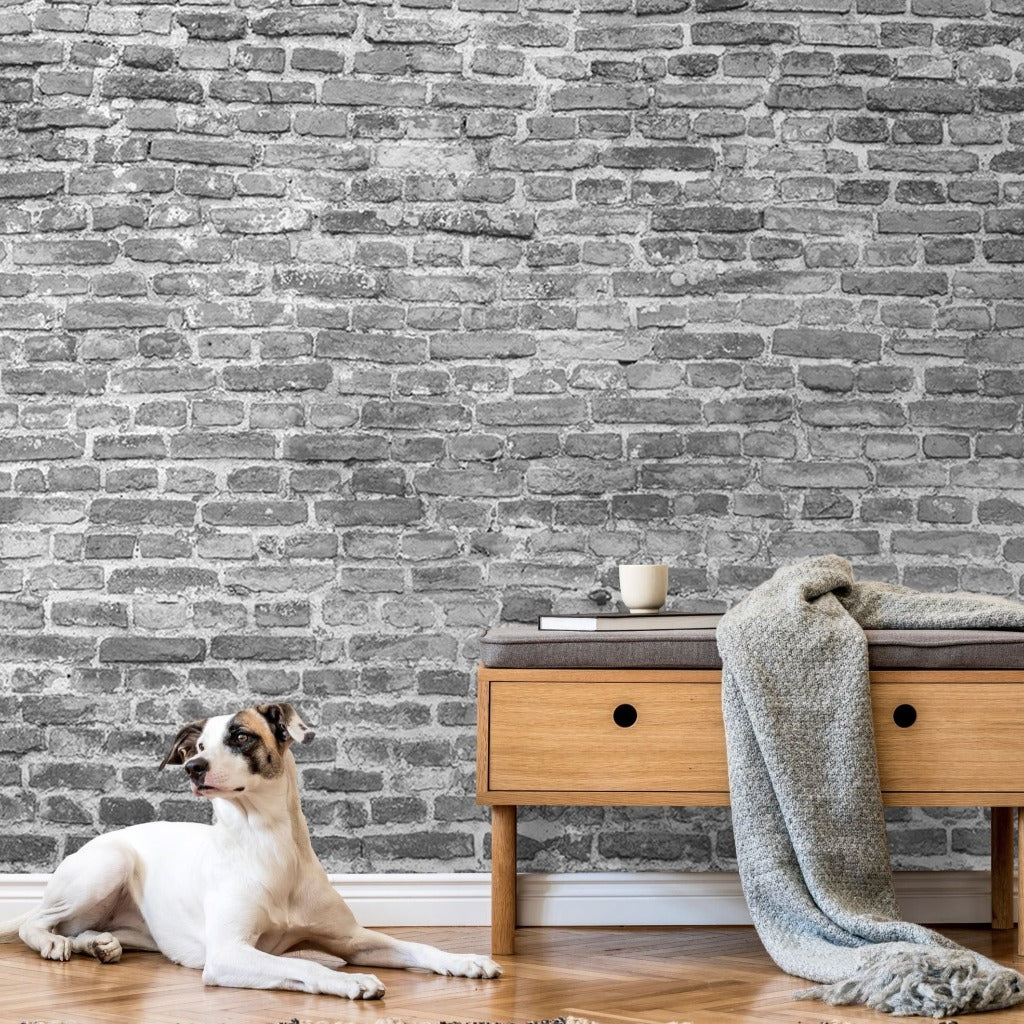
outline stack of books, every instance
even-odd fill
[[[714,629],[724,615],[718,613],[694,614],[663,612],[655,614],[601,613],[578,615],[544,615],[539,617],[537,627],[541,630],[584,631],[620,631],[686,629]]]

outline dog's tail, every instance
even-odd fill
[[[0,943],[6,943],[18,940],[20,926],[32,916],[36,913],[37,908],[33,908],[18,917],[4,921],[0,921]]]

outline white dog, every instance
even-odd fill
[[[183,763],[193,794],[214,799],[215,825],[157,822],[133,826],[95,838],[62,862],[46,888],[41,905],[16,920],[0,924],[0,941],[20,939],[47,959],[68,960],[72,952],[90,955],[104,963],[117,962],[124,948],[159,951],[174,962],[201,970],[208,985],[293,990],[366,999],[382,997],[384,985],[373,975],[340,972],[313,961],[280,955],[295,948],[323,950],[355,965],[423,969],[445,975],[494,979],[502,970],[487,956],[450,954],[425,944],[403,941],[360,927],[343,899],[333,889],[312,848],[300,805],[295,761],[289,749],[293,740],[306,743],[314,737],[290,704],[269,704],[188,724],[181,729],[161,766]]]

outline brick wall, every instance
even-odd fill
[[[293,700],[321,732],[301,755],[307,806],[322,857],[332,870],[473,869],[486,866],[485,819],[473,800],[475,638],[487,623],[608,605],[617,561],[668,560],[676,608],[721,609],[787,559],[832,550],[851,557],[862,575],[928,588],[1017,594],[1024,554],[1020,352],[1024,351],[1024,6],[1020,0],[695,0],[412,0],[399,5],[82,5],[33,1],[0,10],[0,461],[0,753],[0,868],[43,871],[95,832],[141,820],[202,816],[177,774],[153,770],[180,721],[268,696]],[[732,866],[726,810],[579,809],[524,816],[523,861],[539,869]],[[901,867],[982,866],[987,844],[983,812],[892,811],[892,846]]]

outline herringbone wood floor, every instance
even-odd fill
[[[60,1021],[69,1024],[260,1024],[293,1020],[371,1024],[377,1021],[525,1021],[566,1015],[586,1018],[604,1024],[665,1024],[672,1021],[712,1024],[876,1024],[885,1019],[875,1012],[791,1001],[789,995],[802,983],[781,973],[767,958],[752,928],[523,929],[518,932],[516,956],[501,958],[506,974],[496,982],[442,978],[404,971],[376,971],[389,990],[383,1002],[353,1003],[324,996],[204,987],[199,972],[175,966],[156,954],[128,953],[120,964],[105,966],[79,956],[66,964],[46,962],[18,944],[0,946],[0,1023],[13,1024],[26,1020]],[[489,948],[489,932],[483,928],[392,929],[393,933],[460,952],[483,952]],[[1014,933],[961,928],[944,930],[954,938],[1009,965],[1024,966],[1014,955]],[[985,1024],[1024,1024],[1024,1008],[984,1015]]]

